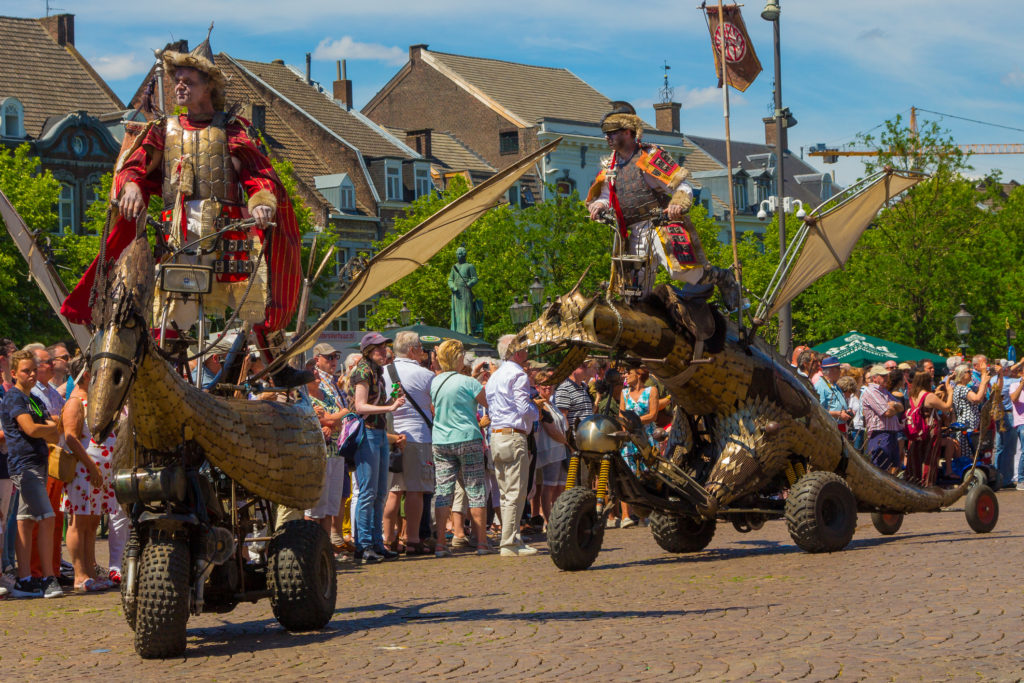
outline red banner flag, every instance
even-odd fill
[[[722,87],[722,67],[720,61],[722,54],[722,41],[724,32],[726,71],[729,85],[744,92],[762,70],[761,66],[749,37],[738,5],[733,4],[722,8],[723,27],[719,25],[719,7],[706,7],[708,21],[717,74],[719,78],[719,87]]]

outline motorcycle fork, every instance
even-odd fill
[[[608,483],[612,462],[612,453],[607,453],[602,456],[597,484],[596,497],[596,510],[599,520],[603,514],[609,491]]]
[[[566,488],[569,489],[576,487],[578,477],[580,462],[580,455],[574,455],[570,457],[566,483]]]

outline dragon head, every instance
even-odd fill
[[[595,297],[585,297],[580,291],[580,284],[578,283],[571,291],[559,297],[544,310],[539,318],[520,330],[510,347],[510,351],[527,350],[531,358],[548,363],[553,369],[545,383],[554,385],[562,382],[582,363],[591,349],[601,347],[593,332],[592,323],[588,323],[588,315],[596,301]]]
[[[154,262],[151,250],[144,236],[138,237],[124,251],[118,259],[108,286],[97,305],[94,321],[98,329],[90,345],[89,354],[91,380],[88,392],[87,419],[89,429],[94,439],[100,442],[109,435],[127,398],[137,364],[144,349],[148,333],[146,314],[150,309],[154,291]]]

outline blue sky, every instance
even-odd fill
[[[125,101],[131,96],[152,60],[152,51],[172,39],[187,38],[192,47],[204,38],[209,21],[214,20],[213,48],[241,58],[303,65],[306,51],[314,53],[312,76],[328,86],[335,76],[335,59],[346,58],[357,107],[363,105],[405,63],[409,44],[427,43],[431,50],[567,68],[612,99],[628,99],[652,123],[665,60],[671,66],[670,81],[682,106],[682,130],[693,135],[723,137],[721,94],[717,89],[707,29],[695,2],[650,1],[642,3],[521,0],[502,4],[461,0],[390,0],[385,2],[249,0],[245,3],[214,1],[199,3],[126,3],[122,0],[54,0],[52,4],[76,15],[76,45]],[[843,144],[915,105],[919,108],[1024,129],[1024,54],[1018,37],[1002,28],[1024,26],[1024,3],[972,4],[942,0],[782,0],[783,99],[800,123],[789,132],[793,153],[817,143]],[[731,126],[734,140],[763,141],[762,118],[772,110],[772,26],[759,16],[763,3],[755,0],[743,9],[751,38],[765,70],[745,93],[732,92]],[[1024,143],[1024,133],[945,118],[939,120],[959,143]],[[976,172],[1002,168],[1005,177],[1024,182],[1024,155],[974,157]],[[12,2],[0,1],[0,13],[21,16],[43,16],[44,0]],[[821,170],[835,170],[838,182],[847,184],[861,175],[860,161],[851,158],[832,166],[813,161]]]

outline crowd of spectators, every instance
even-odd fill
[[[428,352],[415,332],[402,331],[393,340],[374,332],[363,336],[358,353],[343,355],[328,343],[317,344],[307,366],[314,378],[298,398],[307,401],[318,418],[329,456],[320,495],[314,507],[293,513],[318,522],[329,533],[339,558],[367,565],[417,554],[445,558],[461,551],[521,558],[538,553],[527,541],[545,532],[552,507],[565,486],[572,433],[579,420],[592,414],[618,415],[631,411],[653,445],[655,428],[671,426],[671,398],[642,364],[587,360],[556,387],[548,386],[548,367],[510,350],[511,334],[498,340],[498,359],[478,357],[450,339]],[[115,435],[97,444],[86,426],[89,378],[81,356],[71,357],[65,345],[30,344],[18,351],[9,340],[0,340],[3,399],[0,408],[0,547],[3,551],[0,596],[59,597],[64,591],[101,592],[120,584],[120,562],[128,532],[128,520],[113,495],[111,464]],[[930,361],[891,361],[859,369],[800,346],[791,363],[852,445],[880,468],[928,486],[959,475],[976,450],[983,425],[980,405],[993,396],[1003,408],[992,459],[1007,485],[1024,490],[1024,397],[1020,378],[1024,364],[952,357],[939,369]],[[47,475],[48,450],[55,445],[67,449],[76,460],[75,478],[67,485]],[[213,353],[192,372],[206,386],[220,373],[220,353]],[[627,528],[639,524],[626,503],[618,503],[607,525]],[[101,567],[95,549],[100,528],[108,534],[108,567]],[[262,359],[255,352],[243,360],[240,379],[262,370]],[[639,475],[645,464],[627,441],[621,457]],[[282,395],[253,386],[249,399],[282,400]],[[351,463],[346,463],[341,446],[361,432]]]
[[[981,353],[968,360],[955,355],[938,367],[930,360],[890,360],[861,369],[840,363],[836,357],[823,356],[805,347],[797,347],[790,365],[815,388],[820,402],[854,446],[883,469],[929,486],[960,477],[973,460],[983,430],[995,429],[995,446],[990,458],[1004,486],[1024,490],[1024,404],[1021,400],[1021,378],[1024,363],[1001,359],[994,363]],[[993,420],[983,424],[982,407],[989,398],[1001,409]]]

